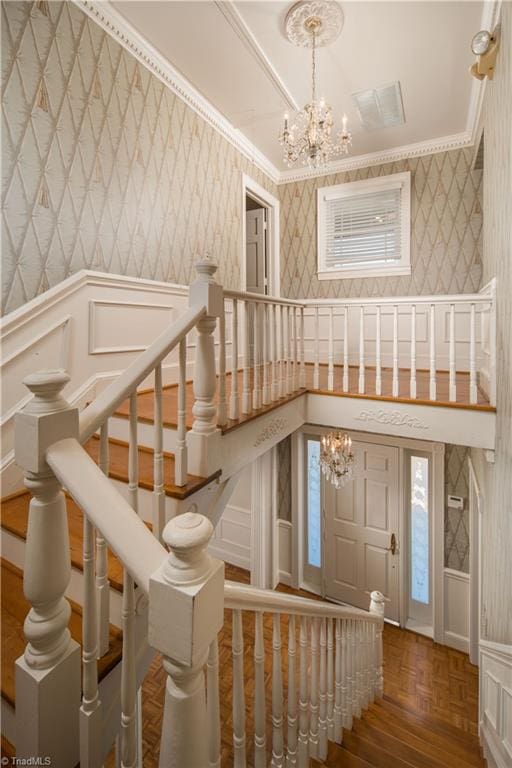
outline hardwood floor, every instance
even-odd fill
[[[325,766],[359,768],[476,768],[484,767],[477,736],[477,708],[478,674],[466,655],[435,643],[419,635],[386,624],[384,632],[385,687],[383,700],[371,706],[360,720],[355,720],[352,732],[344,732],[343,746],[331,745]],[[159,656],[153,662],[143,685],[142,694],[144,768],[157,768],[165,678]],[[222,767],[227,768],[233,765],[232,733],[232,690],[231,611],[227,611],[219,647],[222,732]],[[253,765],[253,734],[252,699],[254,694],[253,677],[253,617],[246,613],[244,617],[244,656],[248,766]],[[269,760],[271,755],[271,695],[272,661],[271,656],[272,630],[271,617],[266,615],[264,633],[266,649],[265,677],[267,724],[267,749]],[[227,565],[226,578],[249,583],[249,573]],[[286,691],[286,645],[283,641],[283,677]],[[287,638],[287,620],[283,618],[282,637]],[[112,754],[106,768],[114,768]],[[281,591],[296,592],[281,585]]]

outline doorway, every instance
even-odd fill
[[[279,201],[257,182],[245,174],[242,174],[242,215],[241,272],[241,290],[280,297],[279,206]]]
[[[350,433],[355,458],[353,480],[338,490],[322,476],[319,466],[319,441],[326,428],[308,426],[296,437],[297,483],[305,489],[301,497],[297,494],[293,513],[299,530],[292,583],[338,602],[368,610],[371,591],[377,589],[386,596],[386,619],[442,642],[443,635],[444,459],[444,446],[440,444],[361,433]]]

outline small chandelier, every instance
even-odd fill
[[[343,486],[352,479],[354,460],[354,455],[351,449],[352,443],[351,438],[345,433],[337,432],[333,432],[322,436],[320,451],[320,465],[322,472],[327,479],[338,489]]]
[[[292,7],[287,16],[285,24],[287,37],[295,45],[312,48],[312,93],[311,100],[296,116],[291,127],[289,115],[285,113],[283,130],[279,137],[284,153],[284,161],[289,167],[301,160],[303,165],[315,168],[321,167],[331,160],[348,153],[352,138],[347,129],[347,115],[342,116],[342,129],[334,139],[332,133],[334,123],[332,109],[323,98],[317,100],[316,77],[316,49],[318,45],[326,45],[338,37],[343,23],[343,16],[340,6],[332,0],[303,0]]]

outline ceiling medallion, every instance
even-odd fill
[[[315,27],[315,47],[322,47],[330,44],[335,41],[340,34],[343,26],[344,18],[342,10],[339,4],[333,0],[302,0],[293,5],[288,12],[285,21],[285,34],[289,41],[297,46],[311,48],[313,44],[312,31]]]
[[[332,109],[323,98],[317,99],[316,78],[316,47],[330,44],[339,37],[343,24],[343,13],[338,3],[333,0],[304,0],[291,7],[285,19],[285,30],[288,40],[297,46],[310,48],[312,52],[312,63],[311,100],[295,117],[290,126],[288,113],[284,115],[284,127],[278,139],[283,147],[284,162],[290,167],[298,161],[313,168],[318,168],[341,155],[347,154],[352,138],[347,129],[347,117],[343,114],[341,131],[334,139],[332,132],[334,123]]]

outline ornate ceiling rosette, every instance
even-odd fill
[[[343,26],[344,18],[343,11],[336,0],[300,0],[289,9],[285,21],[285,34],[289,41],[295,45],[301,47],[311,48],[313,43],[313,30],[315,34],[315,47],[321,47],[331,44],[340,34]]]

